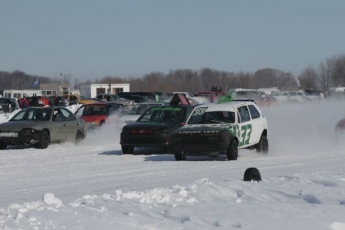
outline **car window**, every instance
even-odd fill
[[[79,117],[82,116],[85,108],[85,106],[81,106],[75,113],[75,116]]]
[[[60,110],[61,109],[54,109],[53,114],[53,122],[61,122],[65,120],[64,116]]]
[[[248,106],[252,119],[255,119],[260,117],[260,113],[254,105],[248,105]]]
[[[247,106],[242,106],[238,108],[238,112],[241,120],[241,122],[245,122],[250,120],[250,117],[249,112]]]
[[[72,112],[67,109],[63,109],[62,107],[61,111],[62,115],[63,115],[65,120],[67,121],[71,121],[76,120],[76,118]]]

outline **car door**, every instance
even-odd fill
[[[253,142],[252,138],[253,128],[251,121],[251,119],[248,107],[245,105],[241,106],[240,106],[237,108],[238,112],[238,119],[240,135],[239,138],[239,142],[238,146],[241,147],[245,147],[250,146]]]
[[[51,142],[60,142],[65,141],[67,133],[64,116],[63,117],[62,113],[59,108],[55,108],[53,111],[52,116],[52,122],[51,126],[50,133]]]
[[[259,108],[258,108],[253,104],[249,104],[248,107],[251,116],[252,132],[251,140],[250,142],[254,144],[258,143],[260,139],[262,133],[265,128],[265,121],[263,118],[261,113],[260,112]]]
[[[60,109],[60,110],[64,118],[64,126],[66,133],[65,139],[68,141],[73,141],[75,140],[76,134],[79,128],[79,123],[77,120],[77,119],[73,113],[67,109],[63,108]]]

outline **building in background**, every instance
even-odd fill
[[[42,91],[38,89],[9,89],[7,90],[3,90],[3,97],[8,98],[14,98],[18,99],[23,97],[24,96],[30,97],[35,96],[42,96]]]
[[[120,92],[129,92],[130,90],[130,84],[128,83],[110,83],[106,84],[96,84],[82,85],[79,87],[80,93],[81,95],[86,97],[87,98],[95,98],[97,94],[116,94]]]
[[[42,92],[42,96],[47,96],[47,97],[55,95],[56,96],[62,96],[65,94],[71,94],[72,89],[71,91],[70,84],[68,83],[62,83],[64,84],[56,83],[40,83],[39,88]]]

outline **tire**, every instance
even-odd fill
[[[81,141],[85,139],[85,137],[82,133],[81,131],[78,131],[75,138],[75,144],[79,144]]]
[[[261,175],[258,169],[253,167],[254,168],[250,168],[246,169],[245,173],[244,174],[244,181],[261,181]]]
[[[101,127],[106,123],[104,121],[101,121],[99,126]]]
[[[132,154],[134,151],[134,147],[133,146],[121,145],[121,147],[123,154]]]
[[[182,161],[186,160],[186,155],[183,151],[182,153],[174,153],[175,159],[177,161]]]
[[[45,149],[49,146],[50,142],[50,138],[48,132],[44,130],[41,133],[40,137],[40,141],[37,143],[37,147],[41,149]]]
[[[2,140],[0,140],[0,150],[3,150],[7,148],[7,144]]]
[[[269,148],[268,139],[266,135],[262,134],[260,138],[260,140],[258,144],[256,144],[256,150],[258,153],[262,152],[266,154],[267,153],[268,153]]]
[[[227,154],[227,158],[229,161],[232,160],[237,160],[238,156],[238,143],[236,139],[233,139],[231,140],[226,153]]]

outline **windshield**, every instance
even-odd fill
[[[145,112],[142,115],[142,116],[137,120],[142,122],[153,121],[165,122],[166,121],[178,122],[182,122],[184,121],[186,112],[184,108],[169,106],[161,106],[159,107],[153,107],[149,109]]]
[[[187,123],[190,124],[215,124],[222,123],[220,124],[231,123],[235,123],[235,113],[232,111],[207,111],[209,107],[199,107],[194,110],[190,118]]]
[[[29,120],[38,121],[49,121],[51,116],[51,113],[52,109],[50,108],[30,108],[28,109],[24,109],[20,111],[9,120],[12,121],[25,121]]]

